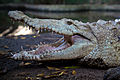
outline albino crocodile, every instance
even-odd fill
[[[85,23],[81,22],[82,21],[67,19],[65,18],[60,20],[50,19],[43,19],[31,18],[24,14],[23,12],[19,11],[9,11],[8,15],[13,19],[17,21],[20,21],[26,24],[30,27],[34,28],[36,30],[43,30],[45,29],[50,30],[58,34],[63,35],[65,36],[56,42],[51,44],[39,45],[37,49],[29,51],[22,51],[18,53],[16,53],[11,57],[17,60],[32,60],[39,61],[54,60],[58,60],[75,59],[80,58],[81,61],[89,62],[89,65],[95,65],[99,64],[98,66],[100,66],[99,62],[100,63],[104,63],[106,66],[110,67],[119,66],[120,64],[120,34],[119,36],[120,30],[120,21],[109,21],[99,20],[96,22],[88,23],[90,22]],[[98,61],[97,63],[93,62],[98,59]],[[93,60],[93,61],[92,63],[88,60]]]

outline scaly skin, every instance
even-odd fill
[[[102,59],[102,63],[108,67],[119,66],[120,64],[120,44],[119,40],[120,26],[120,22],[118,21],[110,21],[98,20],[97,22],[89,23],[84,23],[80,21],[68,19],[54,20],[56,19],[43,19],[31,18],[27,16],[20,11],[10,11],[8,14],[11,18],[17,21],[21,21],[31,27],[37,29],[35,30],[47,29],[55,32],[59,34],[64,35],[64,38],[55,43],[51,45],[52,44],[40,45],[36,50],[28,51],[22,51],[13,55],[12,58],[20,60],[34,60],[39,61],[50,60],[73,59],[80,58],[81,61],[89,62],[89,64],[90,65],[94,65],[101,66],[101,64],[99,64],[101,61]],[[66,47],[59,50],[54,50],[53,48],[57,49],[62,47],[55,46],[57,45],[61,45],[64,43],[60,42],[64,39],[66,41],[65,45],[63,47]],[[97,62],[99,63],[90,62],[88,61],[91,60],[97,60],[95,59],[101,60]],[[51,52],[50,49],[47,48],[51,48],[52,50]],[[79,35],[79,38],[76,38],[78,37]],[[77,37],[76,36],[74,35],[77,35]],[[54,47],[52,46],[55,45]]]

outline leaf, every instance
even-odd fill
[[[51,70],[61,70],[59,68],[51,67],[47,66],[48,69]]]
[[[42,74],[37,74],[37,77],[44,77],[44,73],[40,73]]]
[[[50,70],[54,70],[54,67],[50,67],[48,66],[46,67]]]
[[[80,66],[68,66],[63,68],[67,69],[73,69],[80,68]]]
[[[42,79],[37,77],[36,80],[40,80]]]
[[[74,69],[72,72],[73,76],[74,75],[77,73]]]
[[[26,39],[26,37],[22,37],[19,39]]]
[[[5,48],[9,48],[6,44],[4,47]]]
[[[32,63],[28,63],[28,62],[23,65],[30,65]]]
[[[59,75],[60,76],[64,74],[66,72],[62,71]]]
[[[37,75],[37,77],[50,78],[54,77],[58,77],[64,74],[68,74],[66,72],[66,70],[62,70],[64,71],[58,71],[54,72],[53,71],[51,75],[45,75],[42,73]]]
[[[61,70],[59,68],[55,68],[55,70]]]
[[[38,36],[33,36],[33,38],[36,38]]]
[[[55,71],[57,72],[52,72],[52,74],[57,74],[61,72],[62,71]]]
[[[33,78],[31,77],[26,77],[25,80],[33,80]]]

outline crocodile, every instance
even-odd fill
[[[91,65],[95,65],[100,66],[104,64],[105,66],[110,67],[120,66],[120,34],[119,36],[120,30],[120,20],[108,20],[110,21],[101,20],[101,19],[96,22],[88,22],[84,23],[80,21],[76,20],[69,19],[65,18],[61,19],[44,19],[32,18],[24,14],[23,12],[19,11],[9,11],[8,14],[10,18],[16,21],[20,21],[39,32],[39,31],[43,30],[47,30],[46,29],[56,33],[65,36],[55,42],[50,44],[38,45],[38,47],[36,49],[32,50],[24,50],[19,52],[12,55],[12,58],[16,60],[33,60],[38,61],[59,60],[63,60],[80,59],[81,62],[89,62],[86,64]]]

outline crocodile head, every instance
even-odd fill
[[[120,26],[119,21],[110,21],[98,20],[97,22],[89,23],[84,23],[80,21],[68,19],[65,18],[60,20],[50,19],[43,19],[31,18],[24,14],[23,12],[19,11],[9,11],[8,15],[13,19],[17,21],[20,21],[24,23],[38,31],[43,30],[44,32],[44,29],[50,30],[56,33],[65,36],[56,42],[51,44],[39,45],[35,50],[27,51],[22,51],[13,55],[12,58],[19,60],[34,60],[38,61],[51,60],[72,59],[81,58],[86,61],[87,60],[90,58],[91,59],[95,59],[100,58],[105,64],[109,66],[113,66],[120,65],[120,60],[119,56],[120,56],[118,49],[120,48],[119,41],[119,32]]]
[[[39,31],[46,29],[52,31],[56,33],[65,36],[56,42],[51,44],[39,45],[37,49],[29,51],[22,51],[13,55],[13,58],[16,59],[21,60],[19,59],[32,60],[54,60],[65,59],[69,59],[80,58],[85,56],[89,54],[89,53],[93,48],[94,47],[94,43],[96,43],[96,41],[95,37],[90,30],[90,27],[88,26],[84,27],[85,24],[76,20],[74,21],[70,19],[63,19],[59,20],[49,19],[34,19],[30,18],[27,16],[22,13],[24,12],[18,11],[11,11],[7,14],[13,19],[19,21],[23,21],[24,24],[25,22],[28,26],[33,28]],[[79,27],[80,26],[82,27]]]

